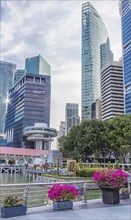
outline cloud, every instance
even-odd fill
[[[15,63],[16,63],[18,68],[24,68],[24,62],[25,58],[41,54],[51,66],[52,71],[51,75],[52,79],[51,122],[51,126],[58,128],[61,120],[64,120],[65,106],[66,102],[79,102],[80,107],[81,91],[81,9],[82,3],[87,1],[25,1],[6,1],[2,0],[1,15],[2,13],[1,32],[1,43],[2,59]],[[115,58],[118,59],[121,57],[121,28],[118,1],[108,1],[92,1],[91,2],[101,16],[107,28],[111,43],[111,49],[115,54]]]

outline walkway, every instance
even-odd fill
[[[131,209],[130,204],[131,206],[131,200],[121,200],[120,204],[116,205],[111,205],[103,204],[101,200],[97,199],[98,200],[89,200],[87,204],[80,202],[76,202],[75,201],[73,210],[54,211],[52,210],[52,206],[41,207],[37,208],[29,208],[26,216],[22,216],[10,218],[5,218],[8,220],[130,220],[131,218]],[[5,220],[2,217],[1,220]]]

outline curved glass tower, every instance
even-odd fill
[[[101,49],[102,49],[101,45],[108,42],[108,46],[109,44],[108,34],[105,26],[102,20],[102,19],[94,7],[88,2],[82,5],[82,119],[91,119],[91,104],[96,101],[97,98],[100,97],[100,78],[101,64],[104,63],[104,64],[108,61],[112,60],[113,58],[112,52],[110,50],[105,50],[104,55],[105,56],[101,56],[102,52]],[[106,61],[102,62],[101,59],[105,59]]]

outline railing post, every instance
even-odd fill
[[[79,195],[81,198],[82,200],[82,196],[84,198],[83,202],[84,200],[84,203],[87,203],[86,192],[86,187],[87,189],[86,184],[82,184],[82,185],[79,186],[78,184],[77,188],[79,193]]]
[[[24,204],[26,207],[27,210],[27,204],[28,196],[28,192],[30,187],[28,186],[27,185],[24,189],[23,197],[25,200],[24,199]]]

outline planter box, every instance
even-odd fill
[[[17,206],[17,207],[3,208],[5,207],[1,208],[1,217],[5,218],[18,216],[25,215],[26,215],[26,206]]]
[[[56,210],[70,209],[74,208],[73,207],[73,201],[62,201],[58,202],[53,202],[53,209]]]
[[[126,199],[129,199],[130,197],[128,192],[123,192],[121,193],[120,194],[120,199],[124,199],[122,200]]]
[[[114,204],[112,205],[117,204],[121,203],[120,202],[120,200],[119,193],[120,187],[116,187],[104,186],[99,186],[102,191],[102,198],[104,203],[109,204]]]

